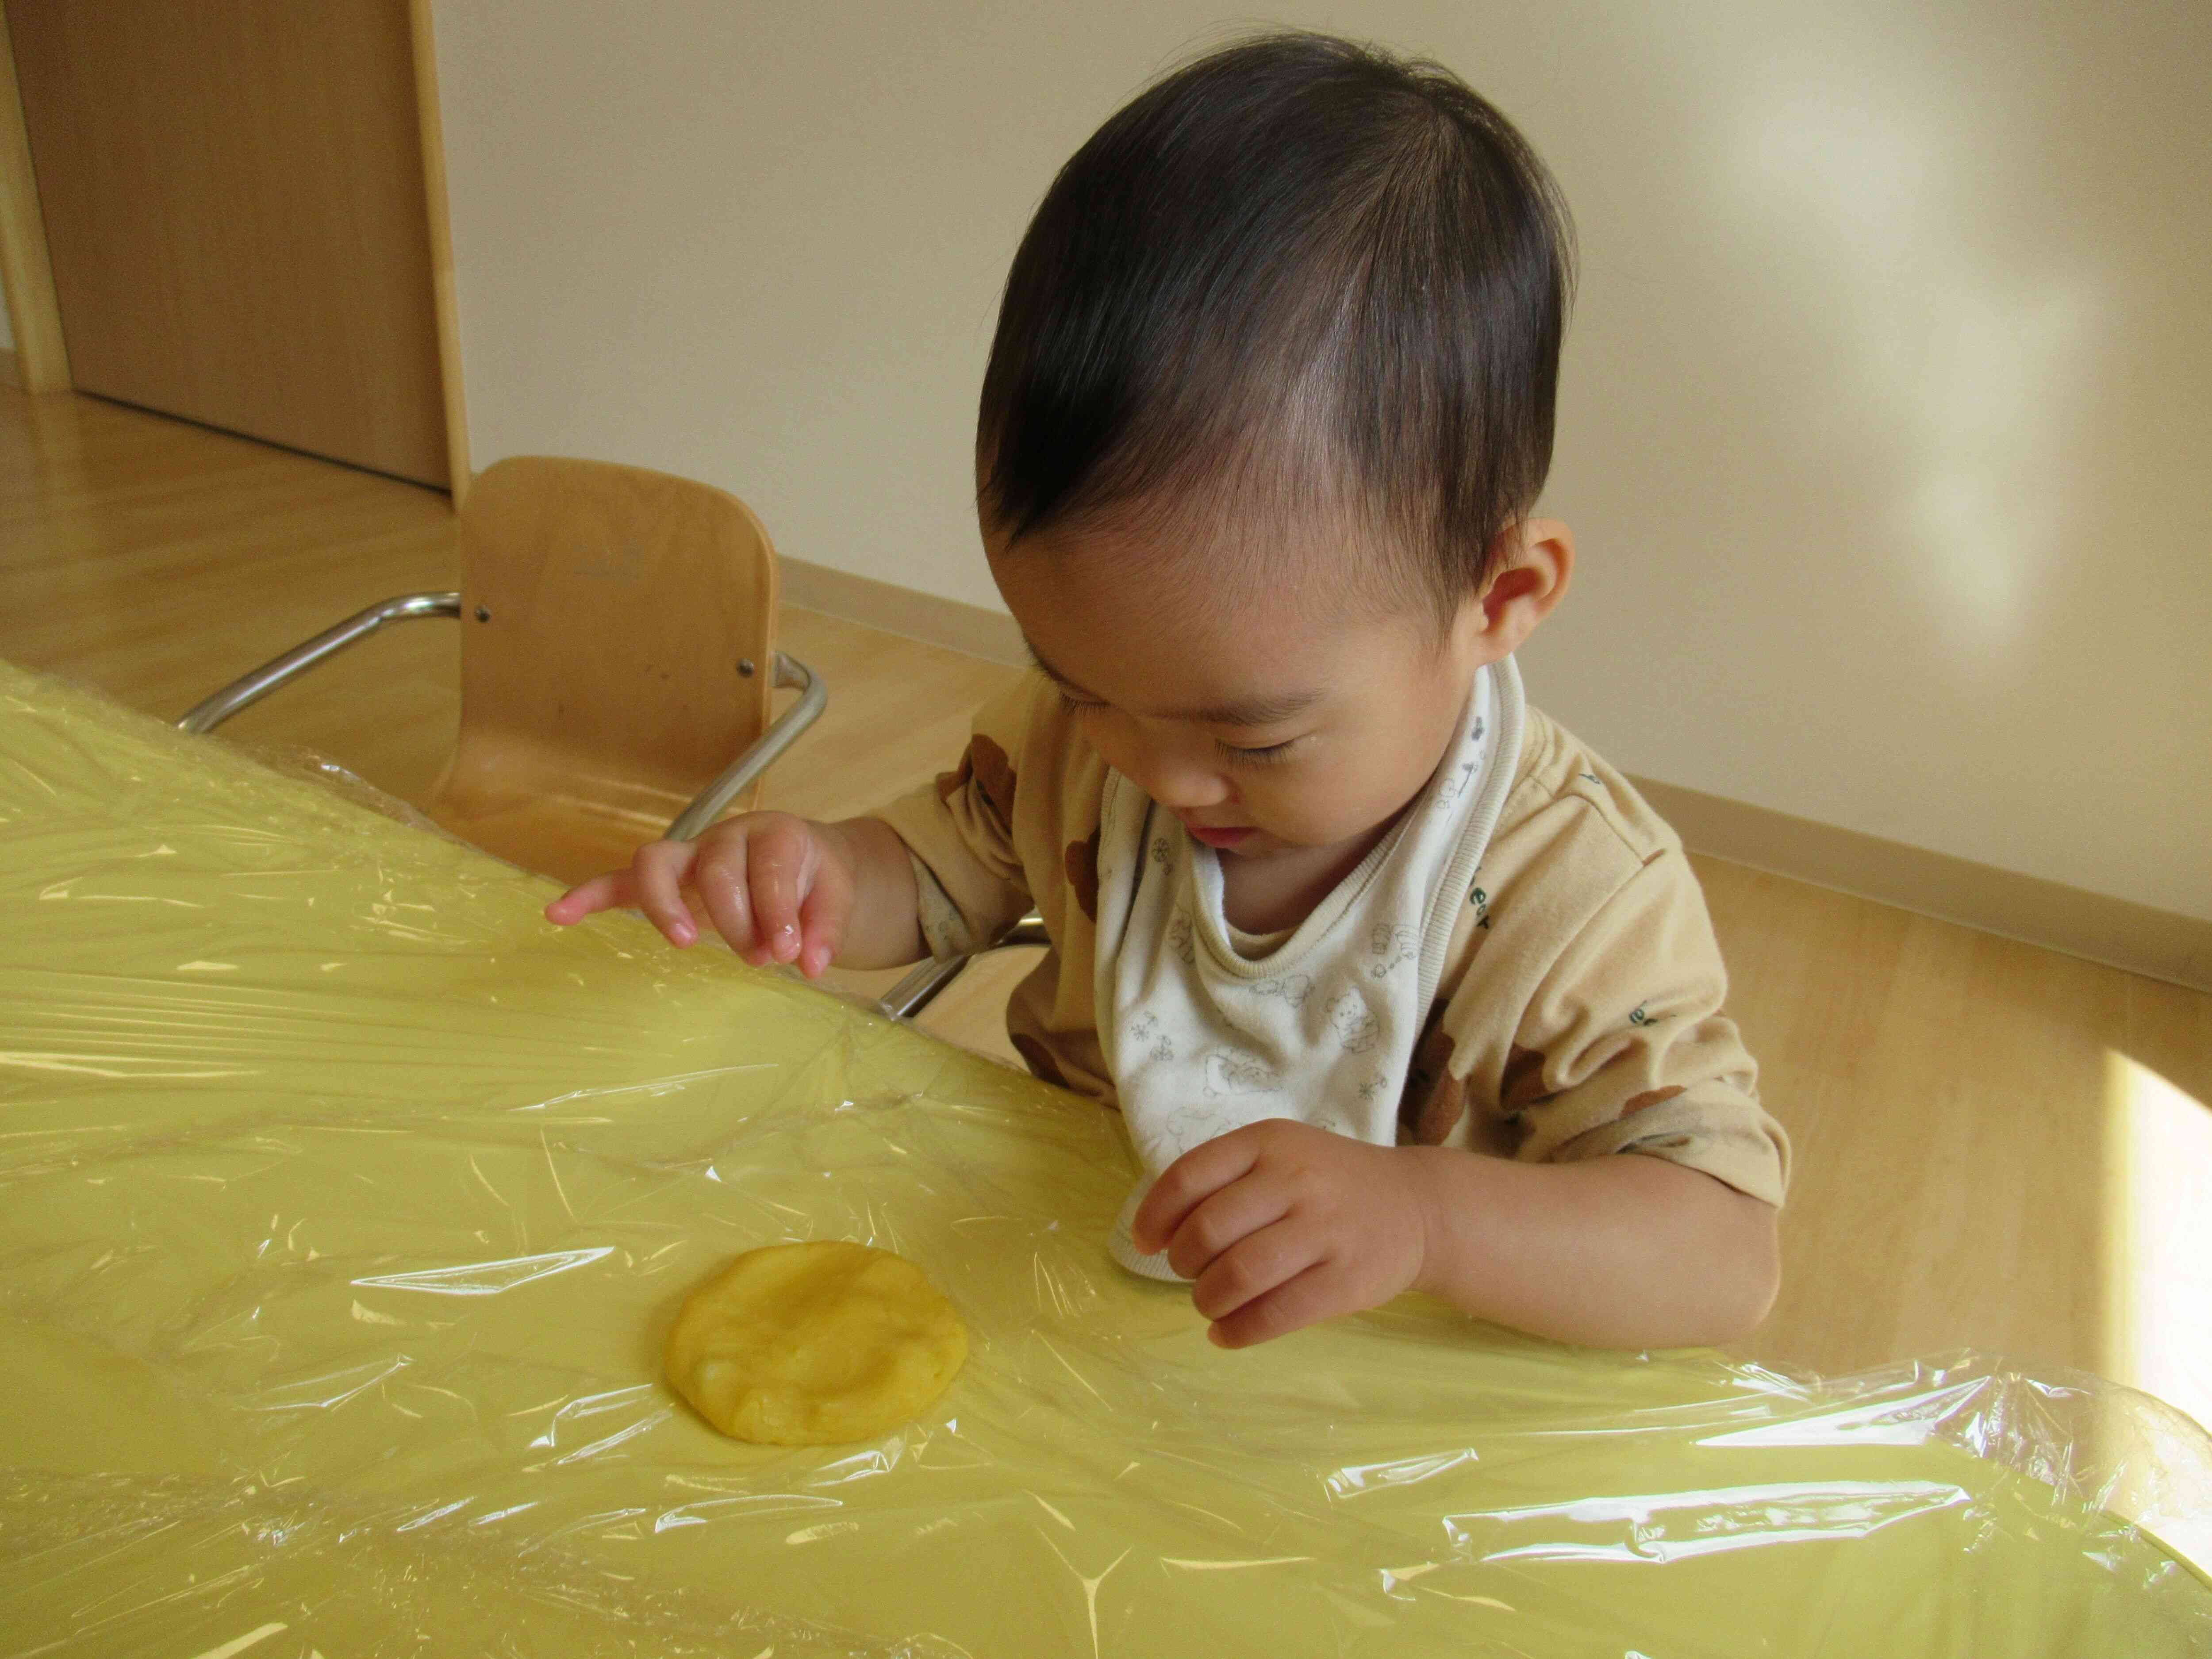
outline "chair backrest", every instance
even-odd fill
[[[762,525],[738,498],[710,486],[635,467],[583,460],[523,456],[501,461],[475,480],[462,513],[462,713],[457,751],[433,795],[432,812],[451,829],[519,863],[568,878],[605,866],[610,855],[650,838],[765,728],[771,713],[777,586],[774,550]]]

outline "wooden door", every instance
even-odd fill
[[[70,372],[76,388],[437,487],[449,483],[424,178],[407,0],[5,0]]]

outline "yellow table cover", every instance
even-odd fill
[[[1598,1354],[1520,1339],[1413,1299],[1240,1353],[1212,1349],[1183,1291],[1122,1274],[1103,1244],[1132,1166],[1109,1114],[714,949],[675,953],[634,917],[558,931],[538,916],[551,885],[302,779],[0,664],[0,1653],[222,1659],[385,1654],[848,1656],[1754,1655],[2177,1655],[2212,1652],[2212,1591],[2180,1559],[2205,1543],[2212,1448],[2179,1414],[2094,1377],[2028,1375],[1971,1353],[1822,1382],[1694,1354]],[[823,1449],[744,1446],[708,1429],[665,1386],[659,1348],[684,1292],[740,1250],[803,1238],[852,1238],[908,1255],[952,1298],[973,1337],[967,1368],[921,1419],[876,1442]]]

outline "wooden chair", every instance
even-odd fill
[[[424,616],[459,617],[463,627],[461,722],[456,747],[423,808],[444,828],[511,862],[570,883],[627,864],[636,846],[661,836],[690,839],[729,806],[751,807],[763,771],[823,710],[827,691],[810,669],[774,648],[778,584],[774,550],[763,526],[738,499],[714,487],[641,469],[587,460],[530,457],[503,459],[477,478],[459,519],[465,583],[459,592],[408,594],[368,608],[214,694],[176,723],[202,732],[386,623]],[[771,697],[778,686],[800,690],[797,704],[771,721]]]

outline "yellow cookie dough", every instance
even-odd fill
[[[898,1255],[850,1242],[824,1241],[770,1246],[746,1253],[689,1296],[666,1340],[664,1360],[671,1385],[714,1426],[738,1439],[777,1444],[829,1444],[871,1437],[914,1417],[942,1391],[965,1360],[967,1333],[953,1309],[913,1263]]]

